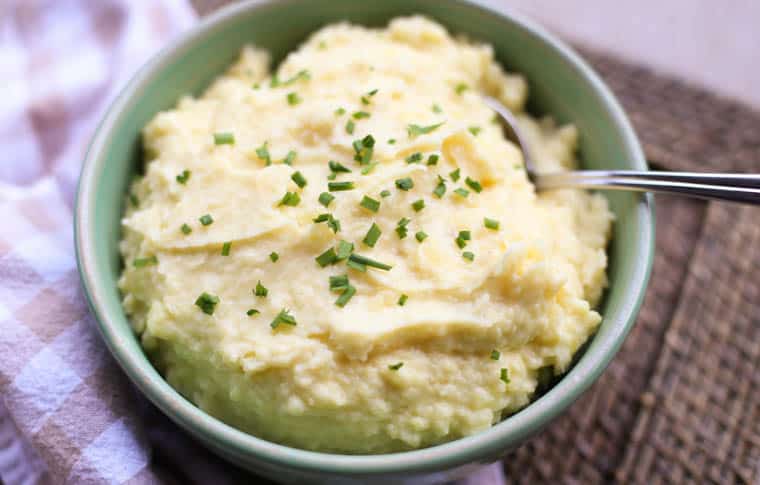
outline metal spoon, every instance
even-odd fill
[[[520,133],[518,122],[512,113],[498,101],[491,97],[484,96],[484,102],[499,115],[506,138],[515,143],[522,151],[527,175],[538,191],[563,188],[577,188],[643,191],[676,194],[706,199],[711,199],[760,205],[760,174],[712,173],[611,170],[582,170],[541,174],[536,172],[530,148],[525,137]]]

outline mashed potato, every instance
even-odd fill
[[[125,267],[120,282],[124,306],[145,349],[171,385],[207,412],[258,437],[302,448],[347,453],[381,453],[427,446],[479,432],[529,403],[541,368],[561,373],[600,323],[600,316],[592,309],[605,285],[606,247],[612,218],[604,198],[577,190],[537,194],[527,179],[520,152],[503,135],[480,93],[493,95],[518,114],[543,170],[575,167],[576,128],[533,119],[522,111],[528,88],[522,76],[506,73],[494,60],[492,48],[453,38],[439,25],[420,16],[394,19],[383,31],[339,23],[318,31],[270,76],[268,54],[251,46],[201,97],[181,99],[176,108],[159,114],[144,128],[145,175],[132,185],[121,246]]]

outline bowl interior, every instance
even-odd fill
[[[107,344],[126,372],[159,407],[197,435],[245,461],[247,453],[299,467],[373,473],[392,470],[401,466],[425,468],[463,463],[513,447],[561,411],[602,372],[632,324],[646,285],[652,256],[653,219],[650,198],[626,193],[606,193],[617,219],[610,249],[609,288],[602,305],[603,323],[578,363],[554,388],[530,406],[485,433],[428,449],[380,457],[355,457],[314,453],[273,445],[241,433],[201,413],[169,387],[146,359],[123,313],[116,284],[121,268],[118,250],[121,216],[128,184],[141,165],[140,130],[158,111],[172,107],[182,95],[200,93],[236,56],[244,43],[252,43],[270,50],[276,63],[317,28],[340,19],[377,27],[396,16],[415,13],[429,15],[452,31],[493,45],[498,59],[508,70],[525,73],[530,85],[530,110],[536,114],[551,114],[561,121],[573,121],[581,132],[580,155],[585,168],[647,169],[640,148],[620,108],[597,78],[570,52],[528,21],[502,16],[476,4],[454,0],[385,0],[381,2],[357,2],[353,0],[283,0],[240,4],[219,12],[178,42],[167,48],[134,78],[106,115],[89,150],[80,183],[76,228],[78,257],[84,285]]]

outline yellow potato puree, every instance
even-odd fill
[[[267,52],[246,46],[239,59],[198,98],[182,98],[175,109],[159,113],[144,129],[145,173],[131,188],[121,249],[126,266],[119,282],[125,308],[149,356],[171,385],[209,414],[261,438],[301,448],[346,453],[382,453],[428,446],[482,431],[529,403],[542,367],[562,373],[601,320],[593,309],[605,285],[606,247],[613,217],[604,198],[581,191],[536,192],[526,177],[520,152],[505,138],[480,94],[494,95],[517,114],[543,171],[575,168],[576,128],[533,118],[523,112],[528,86],[521,76],[507,73],[494,61],[492,48],[450,36],[438,23],[416,16],[396,19],[380,31],[343,23],[319,29],[271,75]]]

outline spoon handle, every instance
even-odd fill
[[[549,174],[537,174],[534,181],[537,189],[542,190],[562,188],[589,188],[619,190],[646,191],[675,194],[703,198],[760,205],[760,174],[713,174],[682,172],[626,171],[590,171],[581,171],[561,172]]]

